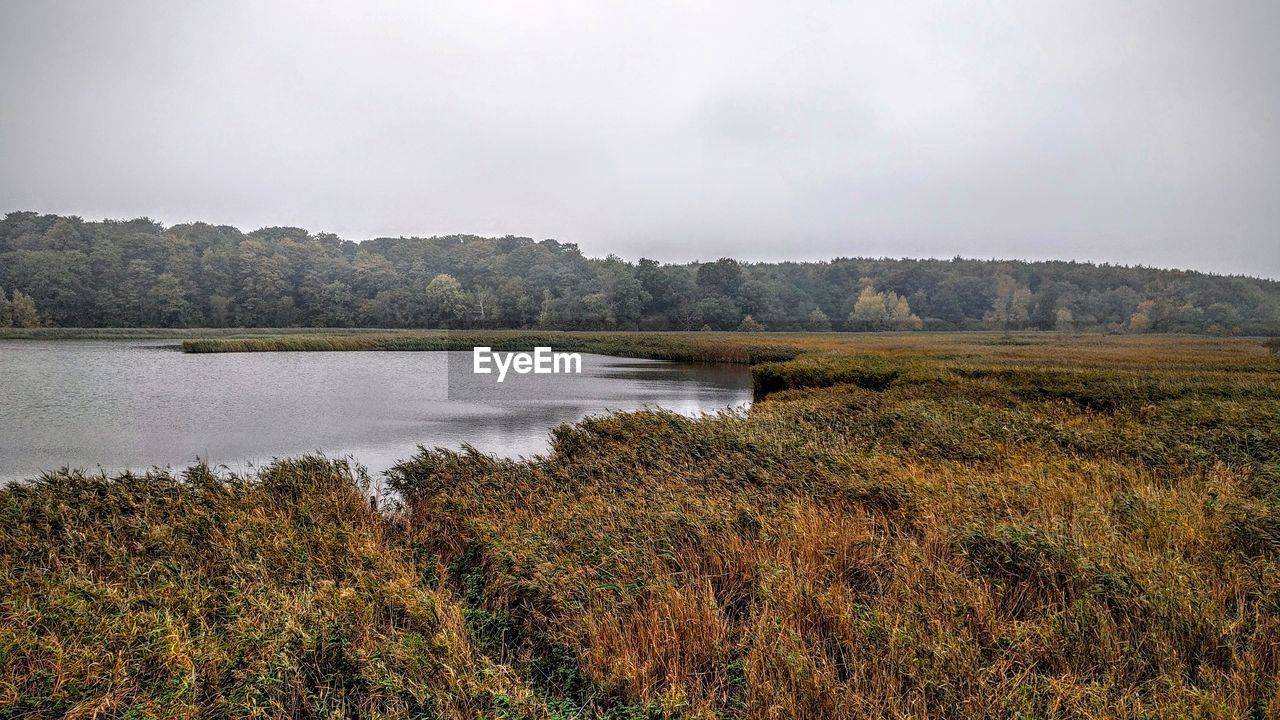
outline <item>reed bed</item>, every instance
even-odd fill
[[[552,331],[410,331],[390,334],[295,336],[226,339],[222,338],[189,339],[183,342],[182,349],[189,353],[241,352],[340,351],[428,351],[469,350],[477,346],[489,346],[496,350],[530,350],[537,346],[550,346],[559,351],[571,351],[679,361],[752,363],[792,358],[801,350],[799,345],[780,336],[746,335],[735,333],[607,333]]]
[[[422,450],[390,470],[380,510],[371,509],[359,469],[319,457],[282,461],[254,477],[234,478],[198,467],[185,474],[104,478],[63,471],[0,492],[0,716],[660,718],[1280,718],[1280,360],[1257,340],[973,335],[454,334],[362,341],[421,343],[404,349],[460,349],[468,342],[511,348],[536,345],[641,356],[752,361],[763,399],[748,410],[694,420],[658,410],[610,415],[554,428],[550,453],[525,461],[500,460],[471,450]]]

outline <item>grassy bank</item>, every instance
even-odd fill
[[[191,353],[308,351],[419,351],[468,350],[477,346],[489,346],[499,350],[529,350],[536,346],[551,346],[558,350],[658,359],[700,362],[732,362],[749,363],[793,358],[808,343],[817,348],[823,335],[780,335],[725,333],[617,333],[542,331],[408,331],[396,333],[370,333],[358,335],[306,335],[230,339],[226,338],[191,339],[183,342],[183,351]]]
[[[1220,371],[1271,369],[1267,354],[1275,355],[1274,339],[1223,339],[1186,336],[1149,336],[1133,337],[1047,333],[826,333],[636,332],[614,333],[549,331],[368,331],[356,334],[338,332],[318,334],[304,332],[276,336],[194,338],[181,342],[186,353],[345,351],[444,351],[486,346],[502,351],[529,350],[541,344],[559,350],[686,362],[722,362],[751,364],[758,398],[781,389],[816,388],[849,382],[879,390],[917,370],[935,374],[941,368],[960,373],[983,372],[1024,365],[1072,370],[1092,368],[1143,374],[1153,366],[1170,371],[1198,371],[1205,362],[1221,362]]]
[[[0,716],[198,715],[447,717],[1006,718],[1278,717],[1280,706],[1280,360],[1256,341],[1153,337],[949,335],[556,334],[362,337],[368,343],[421,343],[403,349],[450,349],[472,341],[508,348],[534,345],[651,357],[750,361],[768,397],[748,411],[695,421],[663,412],[626,413],[558,427],[550,454],[523,463],[437,449],[408,458],[388,474],[398,500],[370,510],[359,472],[316,458],[278,463],[254,478],[225,478],[198,468],[183,476],[99,478],[59,474],[0,492]]]

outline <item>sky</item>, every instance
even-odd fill
[[[199,220],[241,227],[293,225],[350,238],[464,233],[531,236],[578,243],[586,254],[682,261],[730,256],[745,260],[812,260],[846,256],[1073,259],[1280,277],[1280,4],[1271,0],[887,2],[473,2],[238,2],[0,0],[0,211],[35,210],[97,219],[148,216],[167,224]]]

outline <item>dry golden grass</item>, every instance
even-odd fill
[[[311,457],[246,480],[53,477],[0,495],[0,715],[223,715],[294,716],[878,718],[1280,718],[1280,359],[1254,340],[973,335],[502,334],[498,343],[533,344],[665,357],[752,359],[761,401],[750,411],[694,420],[658,411],[613,415],[555,429],[549,455],[518,463],[467,452],[424,451],[395,467],[389,479],[399,505],[370,512],[350,471]],[[447,342],[495,341],[474,333]]]
[[[515,659],[559,646],[580,677],[568,697],[588,716],[626,705],[673,717],[1267,717],[1276,715],[1280,602],[1274,482],[1280,471],[1280,375],[1265,349],[1245,341],[1089,338],[1076,347],[1057,339],[954,336],[795,337],[804,347],[796,360],[755,368],[775,390],[748,414],[692,421],[661,413],[628,413],[558,429],[552,454],[532,463],[506,463],[448,453],[425,453],[400,465],[391,478],[406,500],[404,530],[452,567],[466,602],[506,629],[504,653]],[[547,687],[533,662],[525,669],[535,686]]]

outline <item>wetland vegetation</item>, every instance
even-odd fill
[[[0,717],[273,717],[740,718],[1277,717],[1280,701],[1280,358],[1258,341],[1242,339],[1028,335],[503,334],[451,335],[205,339],[188,350],[367,348],[399,343],[533,346],[655,357],[751,361],[760,400],[749,410],[696,420],[657,410],[615,414],[555,428],[547,455],[521,462],[464,451],[424,450],[394,466],[375,508],[360,469],[318,456],[280,461],[250,477],[234,477],[199,466],[182,473],[107,477],[61,472],[0,490]]]

